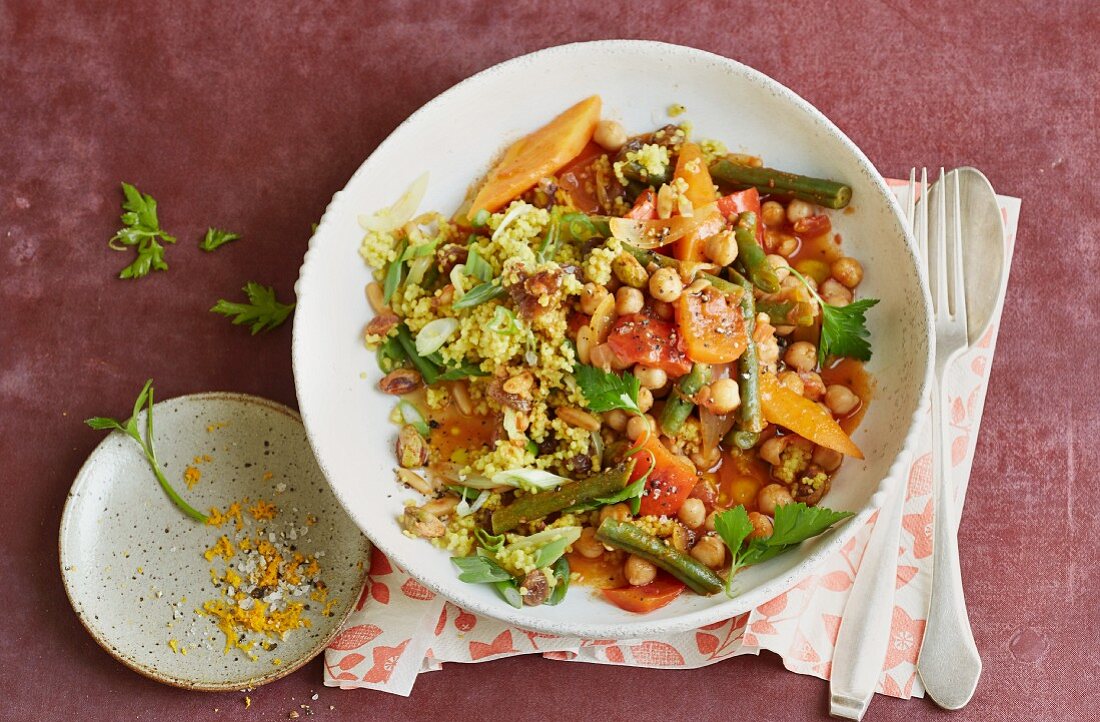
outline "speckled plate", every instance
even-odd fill
[[[225,654],[225,639],[212,617],[195,613],[205,600],[224,599],[224,587],[215,587],[209,570],[226,566],[219,558],[210,563],[202,555],[223,533],[234,534],[232,521],[219,529],[193,521],[174,506],[157,483],[137,443],[114,431],[95,449],[77,475],[63,512],[60,530],[60,561],[67,594],[81,621],[100,645],[125,665],[158,681],[190,689],[231,690],[258,686],[290,673],[322,651],[355,605],[369,563],[369,543],[335,499],[311,452],[299,415],[284,406],[260,398],[230,393],[205,393],[165,400],[154,406],[156,451],[167,479],[196,509],[225,508],[233,501],[262,499],[277,505],[276,519],[261,523],[244,514],[254,534],[259,527],[305,554],[321,553],[322,577],[334,602],[325,617],[322,604],[303,596],[311,626],[293,631],[270,651],[259,650],[254,660],[237,648]],[[183,476],[190,466],[202,475],[190,490]],[[144,411],[138,425],[144,429]]]

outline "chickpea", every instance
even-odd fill
[[[650,294],[654,299],[668,303],[672,303],[680,297],[683,287],[677,270],[670,268],[660,268],[650,276],[648,287]]]
[[[825,404],[834,415],[839,416],[845,416],[855,410],[860,405],[860,398],[848,388],[842,385],[835,384],[827,387],[825,394]]]
[[[747,517],[753,526],[753,530],[747,537],[747,539],[764,538],[770,537],[773,532],[773,524],[772,519],[765,515],[758,512],[750,512]]]
[[[833,263],[831,268],[832,276],[849,289],[855,288],[863,280],[863,268],[859,261],[854,258],[848,257],[842,257]]]
[[[691,556],[701,563],[712,569],[716,569],[723,566],[725,559],[725,547],[723,542],[716,536],[705,536],[697,542],[690,552]]]
[[[823,397],[826,391],[824,382],[819,374],[815,372],[799,373],[799,375],[803,383],[803,390],[802,395],[806,398],[815,401],[817,401]]]
[[[597,123],[593,136],[593,140],[599,145],[608,151],[615,152],[619,150],[627,141],[628,137],[624,128],[619,122],[612,120],[602,120]]]
[[[593,559],[602,555],[604,550],[603,544],[595,536],[595,529],[591,527],[585,527],[582,532],[581,535],[572,547],[582,556],[589,559]]]
[[[781,384],[797,394],[802,396],[804,389],[804,384],[798,373],[791,371],[786,371],[778,375],[778,380]]]
[[[586,283],[581,292],[579,305],[582,312],[586,314],[591,315],[595,313],[603,299],[608,295],[608,291],[603,287],[593,283]]]
[[[663,320],[671,320],[674,314],[674,310],[671,304],[660,301],[655,301],[653,304],[653,310],[656,312],[657,316]]]
[[[648,417],[644,416],[632,415],[626,426],[626,434],[631,441],[635,441],[642,437],[649,429],[653,428]]]
[[[721,378],[709,384],[709,395],[705,405],[708,410],[715,414],[721,415],[729,413],[740,406],[740,400],[738,384],[735,380],[728,378]]]
[[[768,254],[766,258],[775,271],[778,280],[781,282],[790,276],[790,264],[784,256],[777,254]]]
[[[823,446],[815,446],[812,456],[812,462],[821,467],[826,473],[831,473],[837,470],[840,466],[843,460],[843,456],[838,452]]]
[[[634,376],[638,379],[642,387],[652,390],[658,389],[664,386],[668,380],[667,372],[660,368],[649,367],[639,364],[634,367],[633,372]]]
[[[760,446],[758,452],[759,457],[770,464],[778,466],[781,462],[781,454],[785,449],[789,441],[789,437],[782,437],[776,436],[766,440]]]
[[[776,227],[780,227],[786,219],[786,210],[781,203],[774,201],[767,201],[761,205],[761,218],[766,226]]]
[[[784,360],[788,366],[800,372],[810,372],[816,367],[816,348],[812,343],[804,341],[799,341],[790,345],[785,353]]]
[[[600,509],[599,517],[600,524],[609,517],[617,521],[622,522],[628,521],[631,517],[630,509],[626,503],[619,503],[604,507]]]
[[[644,297],[641,291],[636,288],[628,286],[621,286],[616,293],[616,312],[619,316],[639,313],[643,309],[644,303]]]
[[[845,306],[851,303],[853,296],[852,291],[841,283],[833,278],[829,278],[822,283],[820,289],[820,293],[825,303],[835,306]]]
[[[717,446],[705,453],[701,451],[691,453],[689,458],[697,469],[709,470],[716,466],[721,456],[721,451]]]
[[[611,370],[616,359],[616,355],[608,344],[604,343],[593,347],[589,353],[590,364],[606,372]]]
[[[627,559],[624,565],[624,574],[628,583],[634,586],[643,586],[650,583],[655,579],[657,571],[656,566],[650,562],[637,556],[632,554]]]
[[[793,503],[793,498],[788,489],[780,484],[774,483],[763,487],[758,493],[757,498],[757,505],[761,513],[773,516],[777,507],[788,504]]]
[[[648,411],[653,407],[654,399],[652,392],[649,388],[643,386],[639,389],[637,401],[637,404],[640,410],[644,413]]]
[[[708,532],[714,532],[716,528],[715,518],[719,510],[714,510],[709,513],[706,517],[704,524],[704,529]]]
[[[814,215],[815,211],[814,206],[807,202],[798,199],[794,199],[789,202],[786,211],[787,218],[792,224],[801,219]]]
[[[727,230],[713,235],[704,242],[704,255],[717,265],[726,266],[732,263],[738,257],[738,249],[734,232]]]
[[[697,529],[705,523],[707,514],[704,502],[697,498],[688,498],[680,508],[677,515],[681,522],[691,529]]]
[[[624,431],[628,422],[628,416],[626,412],[620,409],[614,409],[603,414],[603,420],[605,424],[615,431],[620,432]]]

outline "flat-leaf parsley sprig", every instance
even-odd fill
[[[202,241],[200,241],[199,247],[206,252],[212,252],[221,246],[233,241],[240,239],[240,235],[236,233],[219,229],[213,227],[209,227]]]
[[[872,354],[870,345],[867,340],[870,334],[866,326],[865,312],[878,303],[878,299],[868,298],[857,300],[845,306],[836,306],[826,303],[813,287],[807,281],[803,275],[792,268],[790,272],[801,281],[819,303],[822,311],[821,335],[818,350],[819,363],[824,364],[828,356],[849,357],[863,361],[869,360]]]
[[[157,480],[170,499],[186,514],[196,520],[206,524],[208,517],[192,507],[177,494],[165,477],[156,456],[153,438],[153,412],[154,398],[153,379],[148,379],[134,404],[132,414],[128,421],[124,424],[112,418],[104,417],[95,417],[87,419],[85,423],[93,429],[102,430],[119,430],[139,444]],[[147,407],[144,439],[138,429],[136,418],[143,406]]]
[[[578,364],[574,371],[574,376],[588,404],[589,409],[597,414],[617,409],[622,409],[641,416],[642,412],[638,404],[638,397],[640,389],[640,382],[634,375],[628,372],[619,375],[612,372],[606,372],[590,365]]]
[[[164,248],[159,241],[173,245],[177,239],[162,230],[159,225],[156,200],[149,195],[142,193],[132,185],[122,181],[122,188],[125,198],[122,206],[125,212],[120,216],[123,226],[110,240],[108,244],[114,250],[123,251],[133,247],[137,253],[137,258],[120,272],[119,277],[125,279],[136,279],[147,275],[152,270],[164,271],[169,267],[164,259]]]
[[[715,529],[730,551],[732,561],[726,583],[726,594],[732,597],[732,581],[737,571],[743,567],[764,562],[825,531],[837,522],[852,516],[852,512],[836,511],[823,507],[810,507],[801,502],[776,506],[771,536],[752,538],[746,546],[744,541],[755,529],[744,507],[740,505],[715,515]]]
[[[251,323],[251,333],[255,335],[261,331],[268,331],[282,324],[295,308],[295,303],[285,304],[277,301],[273,288],[264,286],[255,282],[249,282],[244,288],[250,303],[231,302],[221,298],[210,311],[233,318],[234,325]]]

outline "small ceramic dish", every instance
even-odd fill
[[[279,510],[272,521],[256,521],[244,511],[245,530],[280,539],[306,555],[318,554],[328,592],[325,604],[302,596],[310,626],[294,630],[267,652],[254,646],[255,659],[237,647],[225,654],[225,638],[213,617],[195,612],[206,600],[225,599],[225,585],[215,588],[210,568],[225,568],[221,560],[208,561],[203,554],[224,534],[234,537],[234,521],[217,528],[187,518],[169,499],[155,479],[138,444],[118,431],[110,434],[92,453],[77,475],[65,506],[60,527],[60,562],[67,595],[86,629],[112,656],[138,672],[164,683],[199,690],[232,690],[258,686],[290,673],[320,653],[356,604],[369,564],[369,543],[335,499],[310,450],[299,415],[284,406],[260,398],[230,393],[204,393],[167,400],[154,405],[156,451],[168,481],[196,509],[224,508],[234,501],[264,499]],[[145,411],[139,414],[139,428],[144,428]],[[185,473],[195,482],[189,489]],[[245,558],[238,552],[234,566]],[[336,600],[324,615],[328,600]]]
[[[428,587],[467,609],[541,632],[604,639],[632,639],[698,627],[743,613],[799,583],[861,527],[895,485],[911,446],[929,379],[932,328],[929,297],[899,205],[870,161],[842,132],[810,104],[779,83],[735,61],[700,50],[657,42],[614,40],[553,47],[497,65],[451,88],[414,113],[377,148],[333,199],[312,238],[296,288],[298,302],[294,322],[293,357],[298,401],[317,460],[342,503],[388,558]],[[575,586],[561,605],[512,608],[489,586],[459,582],[449,554],[404,534],[397,520],[414,491],[401,489],[393,479],[395,426],[388,418],[396,400],[378,391],[379,372],[374,354],[363,348],[363,329],[373,314],[363,296],[372,274],[357,252],[364,234],[356,218],[388,206],[422,173],[430,173],[421,211],[458,209],[470,184],[478,181],[501,149],[593,93],[601,96],[603,117],[620,121],[629,133],[645,133],[670,122],[667,110],[674,103],[687,109],[675,122],[691,121],[693,137],[721,139],[733,150],[762,157],[769,166],[816,177],[841,179],[854,189],[850,208],[830,214],[834,232],[842,236],[846,253],[860,260],[867,271],[859,295],[881,299],[868,317],[874,356],[867,368],[878,386],[854,440],[867,459],[846,461],[822,505],[857,513],[853,519],[783,555],[738,573],[736,597],[684,595],[662,608],[641,616],[610,605],[590,588]]]

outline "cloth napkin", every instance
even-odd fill
[[[464,610],[427,589],[374,550],[369,578],[354,612],[325,652],[324,684],[344,689],[367,688],[408,696],[419,673],[441,670],[445,662],[478,662],[516,655],[537,653],[554,660],[675,669],[694,668],[716,663],[730,657],[769,650],[779,655],[789,671],[829,679],[833,652],[847,597],[878,514],[823,565],[788,591],[742,615],[690,631],[650,639],[604,640],[556,636],[523,630]],[[923,635],[931,576],[931,546],[933,505],[931,497],[931,429],[927,422],[910,464],[900,545],[890,644],[877,692],[898,698],[924,695],[915,667]],[[990,331],[958,361],[949,380],[951,453],[960,505],[966,495],[1003,304],[1000,298]],[[1005,227],[1006,264],[1011,263],[1020,204],[1019,199],[998,196]],[[907,182],[888,181],[893,192],[904,199]]]

